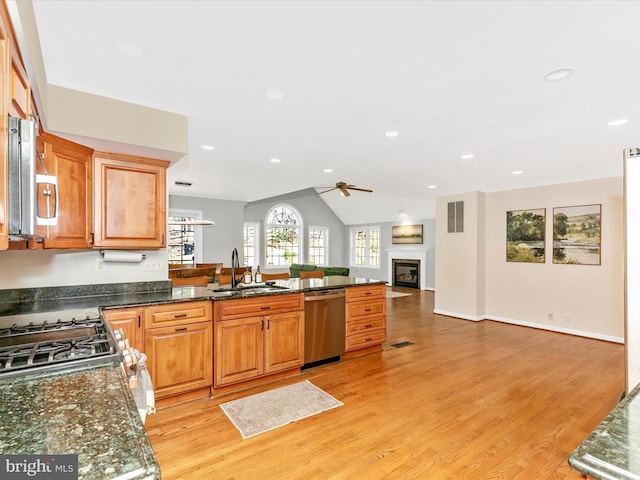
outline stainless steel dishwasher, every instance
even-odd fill
[[[345,350],[345,292],[343,287],[338,289],[328,289],[305,292],[305,334],[304,369],[313,366],[329,361],[338,360]]]

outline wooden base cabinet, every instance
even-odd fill
[[[120,308],[122,309],[103,310],[103,315],[113,330],[120,329],[124,331],[125,336],[129,341],[130,346],[142,352],[144,351],[144,332],[142,322],[144,312],[144,308]]]
[[[147,356],[147,367],[153,383],[156,398],[160,399],[178,395],[197,390],[211,388],[213,373],[212,359],[213,345],[212,308],[210,300],[197,302],[181,302],[152,306],[144,308],[144,351]]]
[[[276,373],[301,367],[304,360],[304,300],[302,294],[286,295],[243,300],[243,299],[214,302],[214,349],[215,353],[214,370],[214,387],[220,387]]]
[[[347,353],[346,357],[381,350],[383,344],[386,339],[386,285],[377,285],[358,287],[351,287],[346,289],[346,328],[345,349]]]

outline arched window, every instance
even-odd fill
[[[302,221],[300,214],[291,207],[286,205],[278,205],[271,209],[266,216],[265,229],[265,239],[266,247],[265,251],[266,259],[266,266],[288,266],[294,263],[300,263],[302,247],[301,243]]]

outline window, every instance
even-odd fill
[[[202,228],[197,228],[193,225],[186,224],[190,222],[202,220],[202,211],[180,210],[175,210],[171,209],[169,213],[168,220],[168,259],[169,263],[191,263],[193,264],[202,262]]]
[[[356,227],[350,229],[351,237],[351,262],[352,266],[358,266],[376,268],[380,268],[380,227],[376,226],[370,226],[368,227]]]
[[[259,223],[244,223],[244,247],[243,256],[245,265],[252,266],[257,266],[259,263]]]
[[[285,205],[281,205],[273,208],[267,215],[265,224],[266,266],[288,266],[294,263],[300,263],[302,247],[300,234],[302,225],[301,216],[292,208]]]
[[[323,227],[309,226],[308,243],[308,263],[319,266],[323,266],[328,265],[328,239],[329,231],[327,227]]]

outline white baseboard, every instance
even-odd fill
[[[521,326],[568,334],[589,338],[624,344],[624,338],[597,333],[544,324],[537,323],[490,315],[474,316],[434,309],[434,314],[438,314],[467,320],[476,321],[489,320]]]

